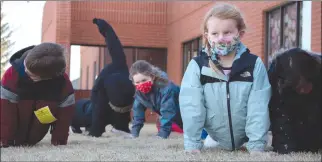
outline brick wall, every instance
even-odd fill
[[[43,41],[50,40],[56,35],[56,42],[65,44],[67,48],[71,44],[83,44],[104,45],[103,39],[99,34],[95,25],[92,24],[92,17],[99,17],[107,20],[112,24],[124,46],[158,47],[166,47],[168,50],[168,56],[167,71],[170,77],[175,83],[180,84],[182,76],[182,43],[192,39],[201,35],[201,23],[205,14],[216,2],[199,2],[185,1],[163,2],[142,2],[138,1],[132,2],[88,2],[75,1],[71,2],[46,2],[44,15],[48,17],[44,18],[43,27]],[[242,10],[247,26],[247,30],[245,36],[242,41],[249,47],[252,52],[258,55],[264,60],[265,39],[266,35],[265,30],[265,11],[269,10],[285,2],[280,1],[266,2],[252,2],[228,1],[228,3],[232,3]],[[312,43],[311,47],[313,51],[321,52],[321,2],[312,2]],[[49,23],[51,18],[53,23]],[[47,16],[53,14],[56,16]],[[56,24],[53,22],[56,18]],[[54,11],[56,6],[56,14]],[[52,30],[56,27],[56,30]]]
[[[178,10],[179,13],[185,13],[176,17],[174,21],[170,21],[173,19],[168,19],[168,26],[167,30],[168,34],[168,56],[172,56],[168,58],[168,65],[167,63],[169,77],[175,81],[175,83],[180,84],[183,75],[182,72],[182,42],[184,42],[195,38],[201,35],[201,25],[205,14],[216,2],[178,2],[169,2],[169,6],[174,5],[174,7],[168,7],[168,12],[172,13],[174,10]],[[243,14],[246,22],[247,28],[246,34],[242,40],[245,45],[249,47],[252,52],[253,53],[259,56],[264,60],[264,52],[265,30],[264,26],[265,20],[265,16],[264,11],[276,6],[282,2],[249,2],[245,1],[241,2],[237,1],[227,2],[236,5],[240,10],[242,7]],[[188,3],[189,8],[183,8],[187,5]],[[195,8],[193,4],[192,6],[191,3],[195,3]]]
[[[56,13],[57,19],[56,24],[57,22],[56,29],[56,42],[63,45],[66,49],[66,60],[67,64],[66,69],[67,74],[69,74],[70,68],[70,47],[71,43],[70,39],[71,27],[71,2],[61,1],[57,1],[57,8]]]
[[[94,17],[101,18],[108,20],[115,30],[121,41],[124,46],[158,47],[166,47],[166,12],[167,2],[141,2],[137,1],[133,2],[108,2],[96,1],[98,2],[73,1],[71,11],[72,12],[71,17],[72,22],[71,25],[72,30],[71,33],[71,42],[74,44],[87,44],[104,45],[103,37],[101,37],[97,29],[96,25],[92,24],[92,20]]]
[[[322,21],[321,23],[322,16],[321,18],[322,13],[322,9],[321,11],[322,6],[322,2],[320,1],[312,1],[312,23],[311,40],[311,50],[317,52],[321,53],[321,47],[322,49],[321,43],[322,45],[321,38],[322,32],[321,34],[322,27],[321,25]]]
[[[87,45],[105,45],[104,40],[100,35],[95,25],[92,24],[92,19],[96,17],[105,19],[109,21],[115,30],[124,46],[156,47],[167,48],[168,52],[167,63],[167,72],[169,76],[175,83],[180,84],[182,76],[182,43],[195,38],[201,35],[201,23],[206,12],[216,3],[222,3],[211,1],[175,1],[161,2],[163,1],[151,2],[136,1],[130,2],[118,2],[114,1],[104,2],[86,2],[80,1],[66,2],[46,2],[43,21],[42,41],[55,41],[66,46],[67,50],[67,61],[69,65],[69,56],[71,44]],[[255,54],[261,57],[264,62],[265,50],[265,39],[266,35],[265,30],[265,11],[269,10],[287,1],[268,1],[264,2],[246,1],[226,1],[226,3],[230,3],[235,5],[242,10],[247,26],[247,30],[242,42]],[[312,26],[311,49],[317,52],[321,52],[321,2],[312,2]],[[69,66],[66,70],[69,74]]]

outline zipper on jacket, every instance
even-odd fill
[[[232,149],[234,152],[235,148],[234,135],[232,125],[231,110],[230,104],[230,100],[229,85],[229,81],[227,81],[226,84],[227,100],[228,115],[229,123],[230,133],[231,139]]]

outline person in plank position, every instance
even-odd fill
[[[133,106],[133,117],[131,134],[128,138],[135,138],[139,137],[140,131],[144,125],[145,119],[145,112],[147,108],[160,115],[159,121],[160,125],[160,129],[159,129],[156,137],[165,139],[168,138],[172,131],[173,124],[176,124],[181,131],[183,127],[181,116],[180,114],[179,101],[178,97],[180,92],[180,87],[173,83],[168,77],[166,73],[148,62],[144,60],[138,60],[131,66],[130,71],[130,78],[135,86],[136,87],[135,98]]]
[[[65,58],[65,50],[61,45],[53,43],[43,43],[36,46],[29,46],[15,53],[9,60],[11,65],[5,72],[1,81],[1,105],[0,109],[1,113],[1,147],[28,145],[35,145],[44,138],[50,127],[50,132],[52,135],[51,144],[56,145],[67,145],[69,128],[74,111],[74,105],[75,101],[74,92],[71,82],[68,76],[65,72],[66,63]]]
[[[182,79],[179,97],[180,110],[184,127],[184,149],[188,152],[199,152],[204,148],[212,148],[228,150],[235,150],[242,149],[243,144],[246,143],[246,150],[253,155],[265,153],[270,124],[268,108],[271,92],[271,86],[269,82],[266,69],[261,59],[257,56],[251,53],[249,49],[242,43],[241,39],[245,33],[246,25],[241,13],[236,7],[228,4],[217,4],[213,8],[209,10],[205,16],[202,26],[204,48],[197,57],[195,57],[190,61]],[[204,128],[208,134],[203,144],[200,136]]]
[[[129,79],[129,70],[126,61],[126,57],[121,43],[112,26],[102,19],[93,18],[93,23],[97,25],[99,31],[104,38],[108,49],[112,59],[111,63],[105,66],[98,76],[91,91],[91,99],[81,99],[75,104],[77,105],[76,112],[71,126],[74,133],[82,133],[79,127],[87,127],[90,136],[100,137],[105,130],[105,127],[110,124],[117,130],[130,133],[129,124],[131,120],[130,114],[134,98],[133,99],[135,89],[132,83]],[[79,103],[83,101],[83,104]]]

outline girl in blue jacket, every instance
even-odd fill
[[[218,143],[215,146],[222,149],[231,150],[239,149],[245,142],[247,150],[251,153],[263,152],[267,142],[267,135],[270,124],[268,109],[268,104],[271,94],[271,86],[269,82],[266,69],[261,59],[255,55],[251,54],[250,50],[239,40],[243,37],[246,26],[241,14],[235,7],[226,4],[222,4],[214,7],[206,14],[203,25],[204,50],[196,57],[191,60],[186,70],[181,84],[181,88],[179,97],[181,114],[184,125],[184,146],[185,150],[193,152],[199,152],[203,146],[203,143],[200,136],[204,127],[207,132],[209,137]]]
[[[146,108],[150,108],[154,112],[160,115],[160,130],[157,135],[157,137],[164,138],[168,138],[171,132],[172,126],[172,122],[175,122],[182,130],[182,121],[180,113],[179,102],[178,100],[179,96],[180,88],[168,79],[166,73],[144,60],[139,60],[134,63],[130,69],[130,78],[133,82],[136,88],[135,97],[134,95],[135,100],[133,106],[133,113],[132,128],[131,133],[132,137],[138,137],[141,129],[143,127],[145,119],[145,112]]]

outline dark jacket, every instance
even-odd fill
[[[316,152],[322,148],[322,136],[321,121],[322,117],[321,100],[321,55],[317,55],[311,54],[299,48],[294,48],[280,54],[275,58],[273,60],[268,72],[270,82],[272,86],[272,96],[269,103],[271,126],[273,136],[272,141],[273,151],[283,154],[287,154],[293,152],[300,152],[309,151]],[[309,93],[303,94],[298,93],[296,90],[300,85],[304,79],[312,84],[312,89]]]
[[[24,60],[29,50],[35,46],[30,46],[15,53],[10,59],[11,66],[5,73],[2,79],[1,84],[1,146],[16,145],[33,145],[42,140],[47,133],[50,127],[52,136],[51,141],[52,145],[63,145],[67,144],[69,127],[74,111],[74,104],[75,100],[74,95],[74,90],[67,74],[51,79],[37,82],[33,82],[25,72]],[[55,122],[48,124],[41,124],[33,112],[46,106],[48,106],[51,112],[57,120]]]
[[[104,38],[106,43],[107,51],[111,58],[112,62],[106,65],[99,74],[95,82],[91,92],[92,118],[91,127],[89,131],[89,135],[97,137],[101,136],[105,129],[106,125],[110,124],[116,129],[126,132],[130,132],[129,128],[130,116],[130,110],[122,113],[114,111],[111,107],[110,103],[117,107],[123,108],[124,107],[130,107],[133,103],[134,87],[132,83],[129,79],[129,72],[128,67],[126,63],[126,57],[124,52],[123,47],[119,39],[111,25],[102,19],[94,19],[93,23],[97,25],[99,31]]]

